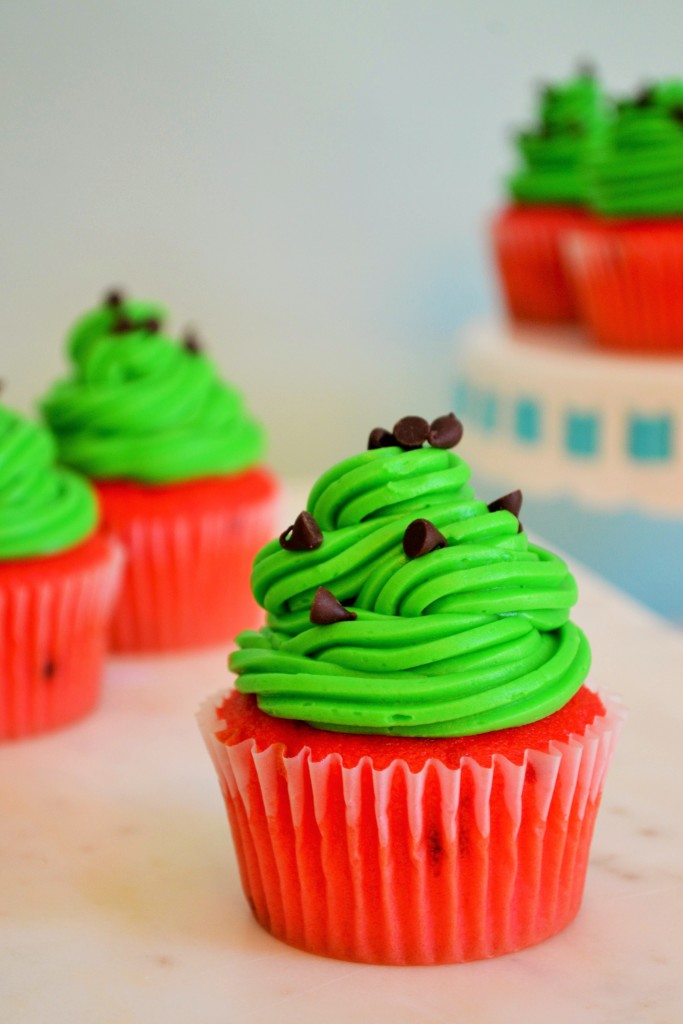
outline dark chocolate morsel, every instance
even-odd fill
[[[404,449],[409,450],[420,448],[427,439],[429,434],[429,424],[424,418],[417,416],[406,416],[401,419],[394,425],[393,433],[397,443]]]
[[[376,427],[370,433],[368,441],[368,450],[372,450],[385,447],[396,446],[398,443],[393,434],[381,427]]]
[[[445,449],[455,447],[460,441],[463,435],[463,426],[461,421],[451,412],[434,420],[429,427],[428,442],[433,447]]]
[[[654,100],[654,91],[651,85],[643,87],[635,93],[632,99],[632,105],[639,108],[646,108],[652,105]]]
[[[155,318],[150,318],[145,320],[141,324],[135,325],[151,333],[158,333],[161,328],[161,323],[159,319]]]
[[[125,334],[134,330],[135,326],[129,318],[124,316],[119,316],[110,329],[111,334]]]
[[[675,121],[679,124],[683,125],[683,105],[677,105],[670,108],[669,112],[669,116]]]
[[[356,620],[357,614],[343,607],[334,595],[324,587],[318,587],[310,611],[310,621],[317,625],[327,625],[339,622]]]
[[[405,531],[403,539],[403,548],[407,557],[411,559],[421,557],[437,549],[447,546],[447,540],[431,521],[424,519],[416,519],[409,524]]]
[[[42,667],[42,675],[44,679],[49,680],[53,679],[56,673],[57,668],[56,663],[51,659],[47,659],[44,663]]]
[[[306,511],[302,511],[297,517],[293,525],[289,527],[280,535],[279,544],[287,551],[298,552],[315,550],[323,544],[323,534],[314,517]]]
[[[523,496],[521,490],[517,489],[495,500],[488,504],[488,511],[493,512],[502,510],[509,511],[518,518],[522,505]]]
[[[197,335],[193,331],[189,330],[184,333],[182,340],[182,345],[187,352],[193,355],[199,354],[202,350],[202,346]]]
[[[522,523],[518,518],[518,528],[517,532],[520,533],[524,532],[524,528]]]
[[[116,309],[121,307],[123,303],[123,293],[117,289],[111,289],[105,294],[102,305],[111,309]]]

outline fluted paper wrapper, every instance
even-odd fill
[[[607,710],[581,735],[542,751],[528,749],[520,766],[496,754],[487,768],[466,757],[455,770],[431,758],[415,773],[400,758],[378,771],[366,756],[354,767],[345,767],[338,753],[313,762],[308,747],[288,758],[277,743],[260,752],[252,739],[229,746],[216,737],[216,710],[224,695],[201,708],[198,721],[217,771],[230,822],[245,895],[258,922],[279,939],[313,953],[348,960],[394,965],[454,963],[501,955],[537,943],[560,931],[574,918],[581,902],[592,834],[605,775],[624,713],[617,700],[600,695]]]
[[[153,514],[136,515],[134,509],[129,515],[117,508],[115,521],[109,514],[107,491],[100,492],[104,513],[126,550],[126,565],[119,599],[112,617],[110,647],[117,652],[163,652],[229,643],[240,630],[262,626],[263,614],[251,593],[250,578],[254,557],[263,545],[272,538],[280,498],[273,482],[267,495],[248,503],[217,505],[215,501],[206,509],[190,504],[161,502]]]
[[[67,555],[60,570],[50,567],[43,577],[34,565],[27,572],[19,563],[0,579],[0,740],[16,739],[52,730],[74,722],[93,710],[99,701],[109,619],[113,608],[124,556],[119,545],[110,540],[103,544],[96,557],[74,567]]]
[[[598,344],[612,350],[637,354],[682,354],[683,348],[683,220],[671,223],[588,227],[570,231],[565,239],[566,261],[585,326]]]
[[[494,252],[505,305],[510,316],[516,320],[529,323],[571,323],[577,320],[577,308],[572,284],[566,270],[563,244],[564,236],[569,229],[582,223],[585,215],[571,208],[520,206],[505,209],[492,221],[491,232]]]

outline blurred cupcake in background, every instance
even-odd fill
[[[168,651],[228,642],[240,629],[259,624],[262,617],[249,589],[251,560],[273,530],[278,490],[273,476],[262,465],[266,447],[265,431],[250,413],[240,392],[223,382],[195,336],[175,340],[162,331],[166,311],[155,304],[130,300],[112,291],[100,307],[80,318],[68,337],[68,354],[73,365],[71,377],[57,383],[42,400],[42,411],[56,437],[61,460],[91,478],[101,502],[104,522],[125,546],[127,557],[121,596],[113,618],[110,644],[119,652]]]
[[[95,493],[84,478],[55,464],[55,444],[48,431],[0,404],[0,740],[17,739],[69,724],[92,710],[98,702],[107,629],[120,571],[121,560],[119,547],[98,528],[99,512]]]
[[[649,87],[617,105],[616,115],[607,133],[606,144],[591,153],[588,165],[589,201],[595,216],[571,232],[567,256],[582,317],[596,342],[611,349],[644,353],[683,353],[683,129],[683,80],[668,80]]]
[[[505,305],[510,316],[518,321],[547,323],[575,321],[577,315],[575,298],[565,270],[561,241],[566,231],[584,222],[587,197],[586,163],[600,147],[605,134],[608,106],[600,84],[591,69],[586,67],[566,83],[546,86],[542,91],[537,126],[517,133],[516,142],[523,165],[507,182],[512,202],[495,217],[492,227],[493,246]]]

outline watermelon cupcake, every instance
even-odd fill
[[[99,699],[108,620],[113,606],[121,560],[117,545],[99,530],[97,498],[85,479],[56,465],[54,441],[47,431],[0,404],[0,740],[17,739],[67,725],[93,710]]]
[[[544,940],[569,924],[579,908],[602,785],[623,713],[617,701],[586,686],[591,654],[584,634],[568,617],[577,596],[575,581],[562,559],[530,543],[519,522],[520,491],[486,504],[474,497],[467,464],[452,451],[463,431],[452,413],[432,422],[405,416],[391,431],[373,430],[369,449],[334,466],[318,480],[296,522],[262,550],[254,562],[253,591],[269,616],[264,629],[242,633],[230,661],[237,687],[214,697],[200,710],[200,725],[217,772],[230,822],[245,895],[257,920],[277,938],[314,954],[381,964],[453,963],[505,954]]]
[[[111,647],[120,652],[170,651],[227,642],[239,630],[260,624],[262,615],[251,594],[249,583],[251,560],[272,531],[277,501],[276,480],[262,464],[266,446],[264,430],[248,411],[241,393],[222,381],[195,336],[176,341],[162,330],[166,312],[157,305],[125,299],[120,293],[110,293],[101,306],[79,320],[68,338],[68,352],[74,368],[71,376],[53,386],[40,405],[56,437],[61,461],[89,477],[100,499],[104,523],[121,540],[127,555],[120,598],[112,620]]]
[[[604,147],[593,154],[589,167],[589,199],[595,217],[571,231],[567,258],[584,322],[598,344],[617,351],[645,354],[675,354],[683,352],[683,121],[683,81],[669,80],[647,88],[619,104]]]
[[[577,317],[576,302],[564,263],[562,242],[568,230],[584,222],[587,196],[586,161],[600,145],[605,131],[607,106],[600,85],[588,68],[566,83],[544,87],[541,96],[538,126],[517,134],[516,141],[522,160],[522,168],[508,180],[508,189],[512,202],[495,217],[492,227],[493,246],[504,300],[508,313],[514,320],[536,323],[573,322]]]

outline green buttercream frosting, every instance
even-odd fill
[[[242,393],[220,380],[213,364],[196,345],[180,343],[160,331],[164,313],[159,306],[124,300],[113,306],[106,304],[82,318],[74,327],[66,343],[73,366],[72,376],[56,384],[41,403],[42,412],[57,438],[60,460],[95,479],[127,479],[153,484],[172,483],[206,476],[235,474],[261,462],[266,448],[264,428],[248,413]]]
[[[324,729],[420,736],[468,735],[523,724],[542,718],[563,706],[584,682],[591,661],[584,634],[569,620],[569,610],[577,599],[576,583],[562,559],[530,543],[511,511],[492,511],[474,496],[466,463],[452,451],[433,448],[411,450],[391,446],[365,452],[334,466],[313,485],[307,508],[323,532],[322,545],[312,550],[286,551],[277,540],[268,544],[256,557],[251,584],[257,600],[267,611],[267,625],[259,632],[242,632],[230,661],[239,691],[256,693],[260,708],[271,715],[302,720]],[[403,535],[415,518],[427,518],[444,535],[446,546],[414,559],[404,554]],[[319,586],[327,588],[357,619],[316,626],[310,622],[310,607]]]
[[[618,104],[616,116],[608,134],[605,146],[593,154],[589,167],[590,205],[601,214],[618,217],[641,216],[662,217],[683,215],[683,81],[669,80],[647,89],[633,98]]]
[[[56,450],[54,440],[47,430],[0,405],[0,560],[36,557],[55,553],[71,547],[85,539],[96,529],[98,514],[96,499],[88,483],[78,475],[55,465]]]
[[[508,186],[513,198],[522,203],[584,205],[587,200],[588,181],[586,174],[586,162],[601,145],[607,125],[607,106],[602,90],[592,74],[584,73],[564,84],[545,87],[542,93],[539,115],[539,124],[531,130],[521,132],[515,137],[524,167],[509,179]]]

